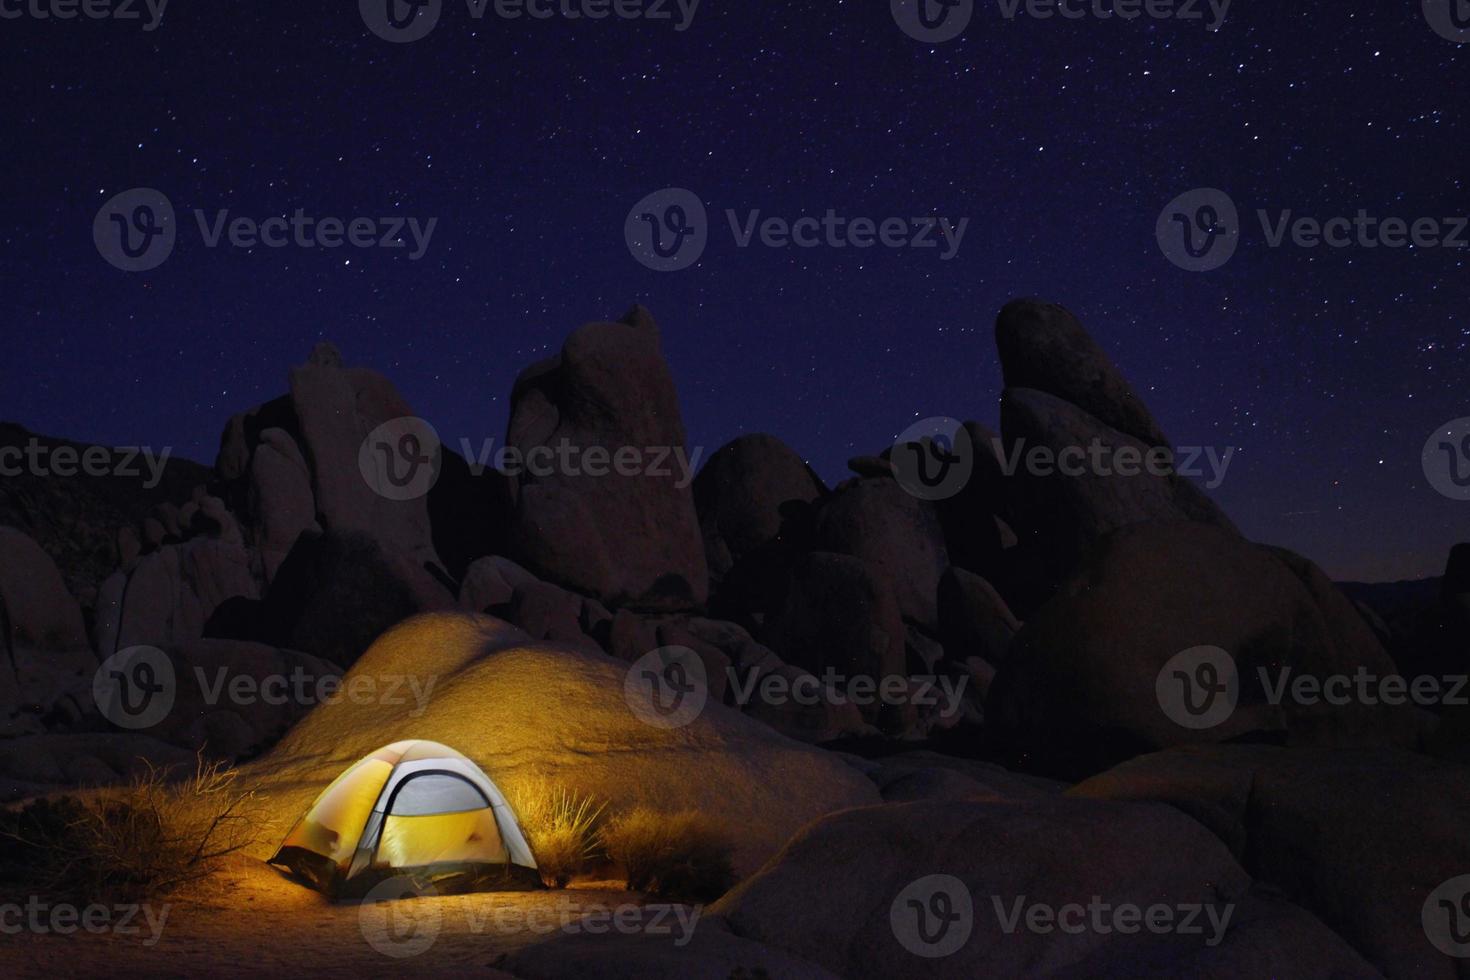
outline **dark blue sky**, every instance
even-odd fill
[[[370,35],[352,4],[177,4],[154,33],[123,22],[2,20],[4,340],[0,417],[72,439],[164,445],[208,462],[229,414],[285,391],[285,372],[320,339],[335,340],[348,360],[384,370],[449,443],[503,436],[512,379],[582,322],[615,316],[640,300],[659,318],[692,443],[712,449],[745,430],[778,433],[833,481],[850,455],[877,450],[915,419],[941,414],[995,422],[1001,381],[990,329],[1007,298],[1037,294],[1071,306],[1126,371],[1176,443],[1240,447],[1217,497],[1250,535],[1304,551],[1340,577],[1391,578],[1438,573],[1451,543],[1470,538],[1470,505],[1436,494],[1421,470],[1420,451],[1435,426],[1470,414],[1470,262],[1465,251],[1268,248],[1253,214],[1260,208],[1325,218],[1368,211],[1407,218],[1465,215],[1470,52],[1431,31],[1416,0],[1294,4],[1237,1],[1218,34],[1193,23],[1007,20],[985,2],[960,40],[925,46],[899,31],[885,2],[703,2],[689,31],[642,21],[474,21],[452,0],[432,35],[398,46]],[[736,249],[723,225],[726,207],[792,218],[824,214],[970,219],[958,257],[943,263],[932,250]],[[439,218],[427,255],[414,263],[402,251],[204,248],[193,209],[263,218],[303,208],[310,216]],[[177,251],[153,273],[123,274],[101,260],[90,237],[94,214],[111,195],[139,185],[163,190],[181,216]],[[1214,273],[1188,274],[1167,262],[1153,237],[1158,212],[1177,194],[1205,185],[1227,190],[1246,219],[1239,254]],[[622,239],[629,207],[669,185],[696,190],[716,222],[699,266],[662,275],[637,264]]]

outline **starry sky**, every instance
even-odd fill
[[[1269,248],[1253,216],[1257,208],[1325,218],[1368,211],[1408,218],[1465,215],[1470,52],[1431,31],[1416,0],[1294,4],[1238,0],[1218,33],[1184,21],[1007,20],[986,0],[961,38],[934,46],[904,35],[883,0],[704,0],[687,31],[666,22],[471,19],[462,0],[449,0],[434,32],[413,44],[391,44],[369,33],[353,4],[261,3],[172,5],[155,32],[121,21],[0,19],[4,349],[0,370],[0,418],[77,440],[161,446],[211,462],[227,416],[285,391],[285,372],[323,338],[389,376],[448,443],[503,437],[512,382],[521,367],[554,351],[571,329],[644,302],[659,319],[692,444],[710,451],[742,432],[775,432],[835,482],[850,456],[877,451],[914,420],[941,414],[996,424],[1002,377],[991,337],[995,313],[1011,297],[1035,294],[1070,306],[1126,372],[1176,444],[1239,447],[1217,498],[1250,536],[1308,553],[1338,578],[1382,580],[1438,574],[1452,542],[1470,538],[1470,505],[1438,495],[1425,480],[1420,451],[1438,425],[1470,414],[1470,262],[1465,251]],[[946,263],[934,251],[737,248],[724,224],[725,208],[790,218],[825,214],[970,219],[959,254]],[[439,218],[423,259],[386,249],[205,248],[192,222],[193,209],[263,218],[303,208],[310,216]],[[717,222],[701,263],[682,272],[656,273],[635,262],[623,238],[624,218],[638,199],[668,186],[694,189]],[[125,274],[102,261],[91,239],[93,216],[114,193],[141,186],[163,190],[181,215],[178,248],[156,271]],[[1175,268],[1159,250],[1154,223],[1169,200],[1197,186],[1227,190],[1246,218],[1239,252],[1226,267],[1203,275]]]

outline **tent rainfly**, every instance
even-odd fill
[[[477,765],[459,752],[434,741],[399,741],[375,751],[342,773],[316,800],[286,838],[271,861],[335,899],[361,897],[377,884],[392,878],[404,879],[418,892],[450,893],[502,889],[531,889],[543,887],[535,861],[505,797]]]

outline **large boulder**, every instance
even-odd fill
[[[1296,742],[1338,744],[1405,743],[1413,738],[1408,713],[1384,705],[1315,703],[1288,694],[1273,704],[1267,695],[1288,671],[1322,680],[1363,670],[1380,678],[1394,673],[1393,663],[1350,605],[1312,572],[1304,584],[1301,566],[1223,530],[1195,522],[1131,525],[1102,540],[1061,592],[1026,621],[989,693],[986,719],[1034,762],[1073,775],[1087,775],[1135,754],[1184,743],[1220,741],[1250,733]],[[1215,694],[1180,686],[1203,678],[1214,688],[1229,681],[1226,661],[1205,665],[1203,654],[1185,664],[1175,658],[1205,646],[1220,649],[1231,658],[1239,679],[1238,703],[1232,712],[1222,699],[1220,713],[1188,727],[1176,719],[1180,702],[1216,705]]]
[[[1099,538],[1120,527],[1148,521],[1193,520],[1234,531],[1233,523],[1193,483],[1173,471],[1172,455],[1111,427],[1071,402],[1039,390],[1012,387],[1003,392],[1001,411],[1006,452],[1017,461],[1010,483],[1010,509],[1023,541],[1040,549],[1050,570],[1062,576],[1071,571],[1083,552]],[[1048,453],[1036,466],[1031,463],[1032,453]]]
[[[683,627],[698,640],[718,650],[726,660],[729,679],[726,700],[735,704],[749,716],[798,741],[816,744],[833,741],[844,737],[876,734],[876,729],[865,721],[858,706],[826,687],[822,679],[801,668],[783,661],[774,651],[758,642],[738,624],[695,617],[685,621]],[[786,697],[786,691],[813,691],[820,684],[818,696]],[[771,697],[773,690],[784,696]]]
[[[79,604],[69,593],[57,566],[33,539],[14,528],[0,527],[0,655],[0,734],[10,735],[41,730],[59,707],[71,718],[79,715],[97,663],[90,650]]]
[[[940,579],[949,562],[942,531],[933,505],[910,494],[894,479],[859,479],[846,484],[824,500],[817,517],[816,538],[820,549],[856,557],[889,582],[904,617],[933,630],[938,627],[937,594]]]
[[[397,680],[403,690],[427,691],[423,702],[389,703],[383,698],[326,703],[297,724],[267,756],[243,768],[271,800],[270,814],[259,835],[264,848],[279,839],[319,793],[348,766],[385,743],[408,738],[435,739],[466,753],[509,793],[519,781],[542,778],[609,803],[613,811],[640,804],[662,811],[694,809],[726,819],[734,837],[736,869],[748,873],[773,854],[792,833],[821,814],[877,801],[877,792],[863,775],[836,756],[798,744],[712,700],[683,726],[661,727],[642,721],[624,692],[628,665],[608,657],[530,641],[523,632],[489,616],[444,612],[416,617],[381,636],[344,677],[345,689]]]
[[[302,532],[318,529],[311,473],[298,445],[287,431],[272,427],[261,433],[260,441],[250,461],[249,502],[247,511],[251,520],[251,537],[260,556],[262,579],[268,584]]]
[[[420,612],[453,609],[457,599],[446,583],[437,578],[432,567],[417,563],[409,554],[387,552],[375,537],[362,532],[303,532],[281,566],[259,611],[262,631],[236,638],[260,639],[280,647],[301,651],[347,667],[386,629]]]
[[[1283,890],[1287,897],[1315,912],[1387,976],[1450,978],[1466,975],[1464,968],[1435,949],[1426,933],[1427,916],[1443,916],[1444,910],[1426,902],[1441,884],[1470,870],[1470,845],[1463,830],[1470,818],[1470,769],[1405,752],[1286,749],[1264,746],[1191,746],[1138,758],[1076,786],[1071,794],[1092,799],[1162,801],[1189,813],[1211,828],[1241,859],[1249,872]]]
[[[816,502],[826,491],[822,481],[798,455],[773,435],[753,434],[738,437],[714,453],[700,471],[692,487],[711,574],[716,580],[724,577],[743,557],[763,551],[780,542],[793,509]]]
[[[70,595],[55,563],[32,538],[14,527],[0,527],[0,615],[4,615],[7,647],[23,646],[42,651],[65,651],[88,647],[87,636],[78,602]]]
[[[104,657],[134,645],[169,646],[204,637],[206,624],[220,606],[230,599],[258,599],[260,589],[251,571],[251,556],[235,532],[227,537],[201,537],[163,548],[140,559],[131,569],[118,572],[104,584],[99,595],[96,632],[98,653]]]
[[[164,742],[150,735],[91,732],[41,733],[0,740],[0,803],[10,803],[80,786],[100,786],[120,783],[148,773],[150,766],[177,774],[192,771],[196,763],[195,752]]]
[[[918,802],[852,809],[820,819],[797,835],[777,857],[710,908],[737,936],[808,959],[840,976],[968,978],[987,976],[1251,976],[1307,977],[1372,975],[1368,966],[1318,920],[1301,909],[1257,891],[1250,877],[1205,828],[1166,806],[1088,801],[1025,794],[1021,797]],[[1176,928],[1142,928],[1144,912],[1162,905]],[[1031,910],[1053,910],[1050,920]]]
[[[528,462],[520,478],[518,509],[510,535],[512,556],[543,578],[604,600],[658,609],[698,607],[707,598],[708,574],[693,498],[681,460],[689,461],[674,383],[661,353],[657,327],[641,308],[619,323],[592,323],[574,332],[556,357],[528,368],[516,381],[506,444]],[[544,463],[575,452],[575,467]]]
[[[414,418],[412,410],[387,378],[369,369],[345,367],[338,349],[323,342],[314,348],[307,361],[289,372],[289,394],[232,417],[224,429],[216,465],[226,503],[241,516],[250,545],[259,552],[257,574],[265,583],[271,580],[302,532],[319,530],[371,536],[387,555],[400,555],[416,565],[438,565],[427,494],[381,492],[363,466],[377,447],[364,445],[369,435],[386,424]],[[440,453],[432,465],[443,466],[445,454]],[[405,432],[414,431],[413,423],[404,421]]]
[[[960,568],[952,567],[944,573],[938,588],[938,609],[940,636],[947,654],[956,660],[976,655],[994,666],[1002,663],[1009,651],[1010,645],[1021,625],[1004,600],[987,580]]]
[[[768,625],[763,639],[790,663],[819,675],[830,671],[849,678],[859,676],[879,679],[906,675],[905,634],[900,609],[889,579],[854,556],[815,551],[798,562],[793,571],[784,606]]]
[[[1071,403],[1109,427],[1150,446],[1168,446],[1168,442],[1141,399],[1072,313],[1062,306],[1035,299],[1018,299],[1006,305],[998,316],[995,334],[1006,387],[1036,389]]]
[[[231,760],[251,756],[275,743],[296,721],[322,703],[349,695],[337,685],[343,670],[335,664],[302,653],[244,641],[203,639],[183,644],[167,652],[175,672],[175,700],[167,716],[146,732],[175,745]]]
[[[120,528],[139,528],[163,501],[186,501],[193,489],[209,480],[208,468],[173,455],[165,448],[115,448],[81,444],[39,435],[12,424],[0,422],[0,457],[10,460],[12,453],[42,452],[52,465],[44,468],[9,467],[0,484],[0,524],[24,531],[57,564],[67,588],[87,612],[94,606],[100,584],[120,566],[117,542]],[[62,467],[76,467],[63,477],[58,471]]]
[[[412,417],[413,412],[387,379],[370,370],[343,368],[340,353],[329,344],[319,344],[308,360],[290,371],[290,394],[300,430],[302,452],[311,469],[316,510],[326,530],[371,534],[387,552],[407,554],[419,561],[435,561],[427,504],[423,495],[400,501],[381,494],[365,478],[359,462],[364,440],[374,429],[393,420]]]
[[[566,977],[593,977],[607,980],[723,980],[838,980],[834,975],[816,965],[732,934],[720,920],[701,918],[691,923],[692,913],[703,912],[698,906],[684,909],[688,931],[673,914],[657,934],[648,931],[602,933],[603,929],[565,932],[516,950],[497,965],[526,980],[561,980]]]

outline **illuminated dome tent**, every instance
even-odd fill
[[[436,741],[411,740],[393,743],[368,755],[341,774],[316,800],[289,834],[271,861],[333,897],[360,897],[383,880],[403,877],[420,891],[452,892],[543,887],[534,858],[504,796],[473,761]]]

